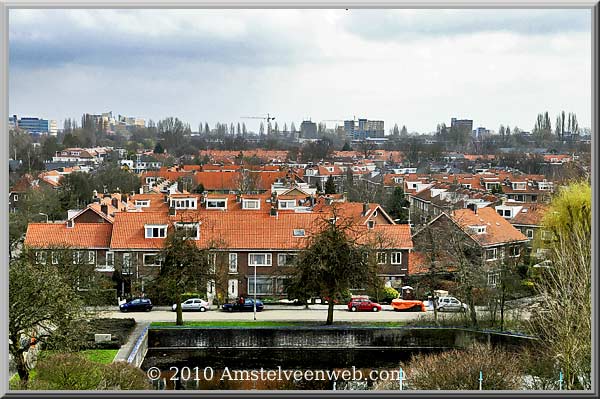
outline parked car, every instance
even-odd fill
[[[210,309],[210,304],[206,301],[202,299],[198,298],[191,298],[181,303],[182,311],[197,311],[204,312]],[[172,311],[176,311],[177,307],[177,303],[172,305]]]
[[[441,297],[437,298],[437,305],[438,311],[457,312],[466,312],[468,309],[468,305],[462,302],[456,298],[449,296]]]
[[[122,312],[137,311],[151,311],[153,306],[150,299],[146,298],[136,298],[120,305],[118,309]]]
[[[236,301],[232,303],[226,303],[222,305],[222,310],[231,312],[236,311],[253,311],[254,307],[254,303],[253,299],[248,299],[248,298],[241,301]],[[258,300],[256,302],[256,312],[264,310],[264,305],[262,301]]]
[[[353,312],[360,311],[368,311],[377,312],[381,310],[382,308],[380,304],[372,301],[367,298],[354,298],[349,301],[347,305],[348,306],[348,310]]]

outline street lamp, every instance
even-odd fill
[[[46,217],[46,223],[50,222],[49,221],[49,218],[47,214],[43,213],[41,213],[41,212],[37,214],[42,215]]]

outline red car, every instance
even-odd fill
[[[368,299],[362,298],[352,298],[348,304],[348,310],[353,312],[360,311],[368,311],[377,312],[382,309],[381,305]]]

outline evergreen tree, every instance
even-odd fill
[[[334,194],[336,193],[336,189],[332,174],[331,176],[330,174],[325,185],[325,194]]]
[[[401,137],[402,136],[407,136],[408,134],[408,133],[407,129],[405,125],[404,124],[400,132]]]

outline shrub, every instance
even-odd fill
[[[98,389],[103,390],[147,390],[152,388],[152,387],[144,371],[126,362],[114,362],[104,366],[103,375],[103,379]]]
[[[381,302],[390,304],[392,300],[398,298],[399,294],[397,290],[392,287],[385,287],[383,290]]]
[[[31,381],[30,385],[30,389],[57,390],[96,390],[102,379],[102,365],[93,362],[81,355],[76,353],[58,353],[49,356],[39,361],[36,370],[37,372],[35,380]]]
[[[483,374],[482,390],[512,390],[521,389],[523,384],[522,379],[521,363],[518,355],[498,348],[492,348],[481,344],[477,344],[465,350],[454,350],[433,354],[415,356],[404,368],[407,377],[406,388],[414,390],[479,390],[480,370]]]
[[[35,390],[144,390],[151,389],[151,384],[142,370],[125,362],[119,362],[107,364],[101,364],[90,361],[84,355],[77,353],[57,353],[40,360],[36,368],[36,378],[30,382],[29,388]]]

